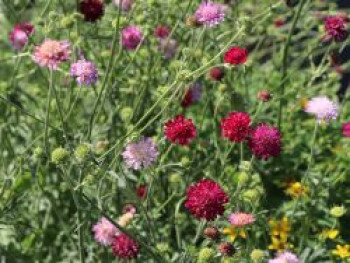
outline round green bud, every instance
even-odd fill
[[[76,149],[75,148],[75,153],[74,153],[76,158],[80,161],[84,160],[89,154],[91,149],[89,145],[84,143],[79,145],[78,145]]]
[[[185,156],[181,158],[181,164],[184,166],[188,166],[186,165],[190,164],[190,159],[186,156]]]
[[[63,28],[67,28],[67,29],[72,27],[73,26],[75,21],[74,22],[74,17],[70,16],[66,16],[61,19],[60,23]]]
[[[234,166],[230,165],[229,165],[225,167],[225,174],[230,175],[230,176],[235,174],[236,172],[236,170]]]
[[[221,83],[218,87],[218,90],[222,92],[226,90],[227,89],[227,85],[222,83],[222,85]]]
[[[139,53],[140,58],[147,58],[149,54],[148,50],[143,48],[141,49],[140,49],[138,53]],[[148,81],[148,76],[145,75],[145,77],[147,77],[146,81],[147,79]]]
[[[36,158],[40,158],[41,157],[43,153],[43,149],[42,148],[38,146],[38,147],[35,148],[33,152],[34,157]]]
[[[135,111],[130,107],[125,107],[121,109],[120,114],[120,118],[121,118],[123,122],[129,122],[133,115],[133,111]]]
[[[255,249],[251,252],[250,256],[253,262],[262,262],[263,258],[264,260],[265,255],[265,251],[259,249]]]
[[[179,173],[172,173],[169,177],[169,182],[172,183],[176,184],[181,182],[182,177],[181,176]]]
[[[249,181],[249,177],[248,173],[247,173],[244,171],[240,172],[239,172],[237,176],[238,184],[242,186],[243,185],[244,185]]]
[[[249,202],[258,202],[261,197],[262,193],[258,188],[256,189],[249,189],[243,192],[242,196],[244,201]]]
[[[198,258],[197,263],[204,263],[211,262],[213,259],[215,255],[215,250],[211,248],[206,248],[208,247],[201,249],[198,254]]]
[[[156,246],[157,250],[162,253],[170,252],[169,251],[170,249],[169,244],[168,244],[164,242],[160,243],[157,243]]]
[[[56,164],[59,164],[64,162],[68,157],[69,156],[69,152],[65,149],[61,147],[57,147],[59,148],[54,149],[51,154],[51,161]]]
[[[330,215],[337,218],[342,217],[346,212],[346,208],[343,206],[335,206],[331,208],[330,211]]]

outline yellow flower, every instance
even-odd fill
[[[271,243],[268,248],[271,250],[274,250],[278,252],[282,251],[290,247],[290,244],[288,244],[287,239],[283,238],[276,237],[272,236],[271,239]]]
[[[229,226],[231,227],[224,228],[223,231],[224,234],[229,236],[230,241],[232,242],[236,241],[235,240],[238,236],[244,238],[246,238],[246,234],[244,230],[242,229],[237,228],[233,226]]]
[[[332,251],[333,254],[343,259],[348,258],[350,258],[350,245],[346,245],[342,246],[341,245],[337,245],[335,250]]]
[[[321,234],[321,238],[326,239],[334,239],[338,236],[339,232],[339,230],[335,229],[324,229]]]
[[[293,182],[295,183],[291,183],[286,190],[286,193],[292,197],[293,198],[294,198],[306,195],[308,191],[308,188],[300,183],[301,182]]]
[[[286,235],[289,233],[291,229],[289,221],[287,217],[285,217],[280,220],[270,220],[269,222],[271,229],[271,234],[275,236],[277,235],[281,236]]]

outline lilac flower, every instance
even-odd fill
[[[137,27],[133,26],[128,26],[122,30],[122,43],[123,47],[127,49],[132,50],[136,49],[141,42],[143,37],[142,31]]]
[[[197,22],[209,27],[212,27],[220,23],[224,20],[225,14],[225,9],[224,5],[216,3],[209,1],[203,1],[196,11],[195,15]]]
[[[153,142],[151,138],[142,138],[139,142],[131,143],[127,145],[125,150],[122,154],[127,166],[132,169],[137,170],[141,169],[142,167],[145,168],[151,165],[156,159],[159,154],[158,151],[156,144]]]
[[[323,97],[316,97],[311,99],[307,104],[306,109],[305,107],[305,112],[315,115],[319,123],[323,121],[327,123],[331,120],[337,118],[338,114],[338,108],[339,108],[338,104],[333,102],[326,97],[322,96]]]
[[[95,240],[99,243],[104,246],[108,246],[112,244],[114,239],[117,233],[118,235],[118,230],[109,220],[104,217],[102,217],[97,224],[94,225],[92,229],[94,233]]]
[[[275,259],[269,260],[269,263],[301,263],[301,261],[294,253],[287,251],[285,251],[285,252],[277,254],[277,257]]]
[[[79,60],[75,63],[71,65],[71,67],[70,72],[72,77],[76,77],[76,80],[79,85],[85,85],[89,86],[92,84],[96,83],[98,79],[98,72],[93,62],[87,61],[84,59],[80,59],[82,60]]]

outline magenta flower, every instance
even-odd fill
[[[326,30],[326,35],[324,38],[325,41],[329,41],[329,40],[333,39],[338,42],[344,41],[347,38],[348,34],[346,27],[346,20],[341,16],[330,16],[325,18],[324,22],[325,32]]]
[[[68,60],[71,53],[72,52],[68,49],[70,45],[68,41],[59,41],[48,39],[46,39],[40,46],[36,46],[34,51],[33,58],[34,62],[35,62],[42,67],[47,67],[56,70],[61,63]]]
[[[230,214],[228,221],[233,225],[237,227],[243,227],[247,225],[253,224],[255,222],[255,218],[253,214],[237,212]]]
[[[87,61],[84,59],[80,60],[76,61],[78,62],[72,64],[70,69],[70,73],[72,77],[76,77],[76,80],[79,85],[84,85],[89,86],[97,82],[98,78],[98,72],[93,62]]]
[[[346,122],[348,123],[344,123],[342,126],[342,133],[343,137],[350,137],[350,122]]]
[[[335,119],[337,118],[338,114],[338,108],[339,108],[338,104],[333,102],[326,97],[322,96],[324,97],[316,97],[311,99],[307,104],[306,109],[305,107],[305,112],[315,115],[319,123],[323,121],[328,124],[330,120]]]
[[[103,217],[102,217],[97,224],[94,225],[92,231],[93,229],[95,239],[97,242],[104,246],[108,246],[112,244],[117,233],[118,234],[119,233],[117,228],[107,219]]]
[[[211,27],[215,26],[223,21],[225,16],[225,6],[221,4],[216,3],[209,1],[203,1],[196,11],[195,13],[196,21],[206,26]]]
[[[133,26],[128,26],[122,30],[122,43],[123,47],[129,50],[133,50],[137,48],[141,42],[143,37],[142,31],[137,27]]]
[[[137,170],[148,167],[154,162],[159,154],[158,151],[156,144],[153,142],[151,138],[142,138],[139,142],[131,143],[127,145],[125,150],[122,154],[122,155],[127,166],[128,167]]]
[[[28,42],[29,36],[33,34],[34,32],[34,26],[28,23],[24,22],[25,23],[17,24],[14,27],[14,28],[9,35],[9,38],[11,42],[13,48],[18,51],[22,50],[24,47]]]

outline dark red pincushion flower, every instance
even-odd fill
[[[120,259],[123,259],[128,260],[136,258],[138,256],[140,248],[139,248],[138,244],[126,235],[122,233],[117,235],[116,236],[111,246],[112,248],[113,254]]]
[[[222,189],[219,184],[214,181],[210,179],[203,179],[198,182],[188,187],[186,195],[188,196],[185,202],[185,206],[194,217],[198,219],[205,219],[209,221],[214,220],[218,215],[222,215],[225,209],[223,205],[229,202],[228,196]]]
[[[343,137],[350,137],[350,122],[346,122],[348,123],[344,123],[342,126],[342,133]]]
[[[211,68],[209,73],[210,79],[216,81],[220,81],[224,76],[224,72],[222,68],[220,67],[215,67]]]
[[[166,26],[160,25],[159,27],[158,25],[154,32],[154,36],[158,37],[159,38],[166,38],[168,37],[170,33],[170,29]]]
[[[144,184],[139,185],[136,189],[136,192],[137,196],[141,199],[145,199],[147,195],[147,186]]]
[[[104,12],[104,1],[102,0],[81,0],[79,4],[79,10],[84,16],[85,21],[94,22],[101,18],[103,16]]]
[[[346,28],[346,22],[344,18],[340,16],[329,16],[324,19],[324,24],[325,30],[327,34],[324,38],[325,41],[329,41],[329,40],[333,39],[338,42],[344,41],[347,38],[348,34]]]
[[[265,90],[260,90],[262,91],[259,91],[257,95],[258,99],[264,102],[266,102],[270,100],[271,99],[271,95],[269,91]]]
[[[227,63],[231,64],[236,65],[244,64],[246,62],[247,58],[247,50],[243,48],[237,47],[232,47],[225,53],[224,58],[224,62]]]
[[[222,136],[234,142],[241,142],[247,139],[248,136],[250,131],[250,124],[251,120],[248,114],[244,112],[231,112],[226,118],[222,118],[220,127]]]
[[[267,159],[271,157],[275,157],[279,155],[281,150],[281,136],[279,131],[277,128],[263,123],[252,129],[248,143],[251,150],[256,157],[260,159]]]
[[[172,143],[176,143],[182,145],[188,145],[191,141],[196,135],[196,128],[191,119],[187,119],[182,115],[178,115],[172,120],[168,120],[165,124],[165,129],[164,133],[168,140],[172,142]]]
[[[278,28],[284,26],[285,24],[285,20],[281,19],[278,19],[274,21],[274,26]]]

